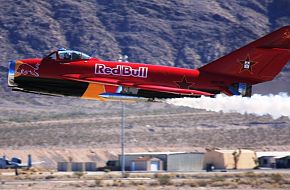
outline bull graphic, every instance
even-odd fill
[[[18,67],[18,68],[16,72],[20,74],[21,75],[27,75],[29,74],[36,77],[39,77],[39,73],[38,75],[37,71],[39,68],[39,64],[36,64],[35,67],[32,66],[28,64],[24,63],[22,64]]]

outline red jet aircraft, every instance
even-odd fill
[[[106,61],[91,57],[83,53],[75,51],[62,49],[53,52],[42,59],[39,58],[11,61],[9,67],[8,84],[13,90],[50,95],[56,95],[75,96],[87,99],[106,100],[110,99],[125,100],[151,100],[159,98],[194,97],[207,96],[214,97],[216,94],[223,93],[227,95],[238,95],[250,97],[252,93],[252,85],[272,80],[282,69],[287,63],[290,58],[290,26],[286,26],[251,43],[198,69],[188,69],[165,66],[124,62],[116,62]]]

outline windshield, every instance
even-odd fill
[[[64,60],[75,60],[90,59],[90,56],[86,54],[76,51],[68,50],[64,50],[66,51],[58,51],[59,57],[59,59]]]

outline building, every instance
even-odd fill
[[[204,153],[192,152],[188,152],[190,153],[184,153],[170,154],[167,158],[167,171],[198,171],[203,169],[203,167]]]
[[[86,162],[85,161],[84,166],[85,171],[97,171],[97,169],[96,162]]]
[[[286,157],[277,158],[276,161],[276,168],[290,168],[290,156],[284,156]]]
[[[84,163],[82,162],[72,162],[71,165],[71,171],[76,172],[83,172],[84,170]]]
[[[223,150],[215,149],[213,150],[209,150],[205,153],[204,160],[203,169],[207,169],[212,166],[216,169],[252,169],[256,167],[257,165],[257,160],[256,153],[253,151],[244,149],[230,150]]]
[[[93,171],[97,171],[97,169],[96,162],[58,162],[57,165],[57,171],[63,172],[70,171],[76,172]]]
[[[193,171],[202,170],[203,164],[204,153],[190,152],[145,152],[141,153],[125,153],[125,167],[127,171],[163,171],[161,170],[168,171]],[[120,164],[122,156],[119,156]]]
[[[57,165],[57,171],[62,172],[71,171],[71,163],[69,162],[58,162]]]
[[[130,168],[131,168],[131,171],[158,171],[163,170],[163,161],[161,159],[153,157],[147,156],[143,157],[140,157],[134,160],[132,160]]]
[[[264,168],[289,168],[290,163],[290,161],[288,166],[288,162],[287,158],[290,157],[290,152],[284,152],[273,151],[269,152],[257,152],[257,156],[259,163],[259,167]]]

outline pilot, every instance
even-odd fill
[[[66,60],[70,60],[71,58],[71,54],[69,53],[65,53],[64,56],[65,61]]]
[[[72,60],[77,60],[81,59],[81,54],[79,53],[72,53]]]

